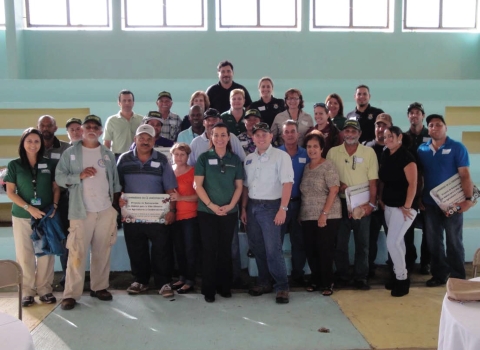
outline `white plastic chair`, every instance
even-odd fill
[[[472,264],[473,266],[473,277],[475,278],[477,275],[477,271],[480,266],[480,248],[475,252]]]
[[[0,260],[0,288],[8,287],[13,286],[18,286],[19,305],[18,314],[18,318],[22,321],[22,289],[23,275],[23,271],[21,267],[17,262],[10,260]]]

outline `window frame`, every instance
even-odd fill
[[[123,29],[128,30],[190,30],[194,29],[201,30],[208,30],[207,19],[207,6],[208,0],[200,0],[202,3],[201,10],[202,8],[202,21],[201,25],[167,25],[167,13],[166,0],[157,0],[163,2],[163,9],[164,7],[163,16],[163,25],[128,25],[128,6],[127,4],[128,0],[123,0],[122,3],[123,7],[122,8],[123,14],[122,25]]]
[[[353,25],[353,0],[349,0],[350,4],[349,9],[349,26],[325,26],[315,25],[316,15],[315,17],[316,4],[317,0],[310,0],[310,31],[336,31],[340,32],[345,31],[372,32],[394,32],[394,20],[395,0],[387,0],[387,24],[385,27],[381,26],[371,27],[373,26],[357,26]]]
[[[480,14],[479,7],[479,0],[475,0],[476,2],[476,7],[475,26],[471,28],[463,27],[442,27],[443,17],[443,0],[439,0],[439,14],[438,12],[439,20],[439,27],[407,27],[407,6],[408,0],[403,0],[403,17],[402,30],[406,32],[421,31],[449,32],[476,32],[480,30],[479,21]]]
[[[295,24],[291,26],[286,25],[282,26],[277,25],[273,26],[261,25],[260,22],[260,0],[256,0],[257,4],[257,25],[222,25],[221,10],[223,0],[216,0],[216,30],[219,31],[301,31],[302,29],[301,12],[302,14],[302,0],[295,0]]]
[[[53,24],[31,24],[30,19],[30,3],[29,5],[30,0],[25,0],[25,13],[26,27],[34,29],[37,28],[50,28],[73,29],[111,29],[111,0],[104,0],[106,4],[107,8],[107,24],[103,25],[72,25],[70,22],[70,0],[63,0],[66,2],[66,6],[67,24],[63,25]],[[102,1],[98,0],[96,1]]]

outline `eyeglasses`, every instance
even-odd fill
[[[356,158],[356,156],[353,156],[352,166],[352,170],[355,170],[356,168],[356,161],[357,163]],[[349,160],[347,159],[345,159],[345,163],[349,163]]]
[[[220,172],[223,174],[225,174],[226,170],[226,167],[223,161],[223,159],[220,159],[219,164],[220,162]]]
[[[321,103],[322,102],[318,103],[316,103],[313,105],[313,109],[314,108],[318,107],[327,108],[326,104],[325,103]]]
[[[100,130],[100,127],[98,126],[84,125],[84,127],[83,125],[84,129],[89,130],[93,130],[97,131]]]

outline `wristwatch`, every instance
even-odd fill
[[[478,203],[477,202],[477,200],[476,200],[472,197],[466,197],[465,200],[469,200],[470,201],[474,204]]]
[[[27,211],[29,207],[28,203],[27,205],[26,203],[23,207],[23,209]]]
[[[288,211],[288,206],[281,206],[280,209],[285,210],[283,211]]]
[[[367,203],[374,209],[372,210],[377,210],[377,206],[371,203],[371,202]]]

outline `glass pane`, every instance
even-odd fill
[[[0,25],[3,26],[5,25],[5,8],[4,1],[0,1]]]
[[[167,26],[176,25],[187,25],[198,26],[202,25],[202,0],[166,0],[166,18]]]
[[[296,22],[296,0],[260,0],[260,25],[265,26],[295,26]]]
[[[388,21],[388,0],[353,0],[353,26],[358,27],[387,27]]]
[[[460,3],[458,0],[454,1],[450,0],[443,0],[442,19],[442,26],[452,28],[471,28],[475,27],[476,11],[476,0],[464,0]]]
[[[71,25],[108,25],[108,8],[107,10],[108,2],[105,0],[69,0],[70,6],[70,19]]]
[[[439,27],[439,8],[440,0],[424,0],[420,1],[416,0],[406,0],[406,17],[405,19],[406,27],[418,28],[431,27]]]
[[[333,1],[329,0],[315,0],[314,26],[342,26],[349,27],[350,9],[350,0],[337,0]]]
[[[220,16],[220,20],[221,26],[247,26],[245,25],[253,26],[257,26],[257,0],[220,0],[221,10]]]
[[[31,25],[67,25],[67,19],[66,0],[28,0],[29,6],[29,20]]]
[[[126,25],[129,26],[163,26],[163,0],[126,0],[126,7],[125,11]]]

